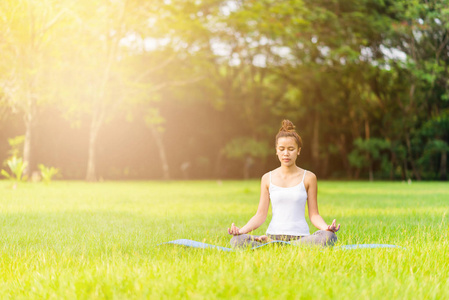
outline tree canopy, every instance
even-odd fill
[[[449,140],[449,93],[448,89],[449,39],[449,1],[403,1],[357,0],[341,1],[255,0],[233,1],[205,0],[193,1],[177,0],[155,1],[121,0],[70,1],[58,0],[4,0],[0,4],[0,158],[9,159],[8,138],[24,135],[21,154],[29,176],[42,163],[60,168],[63,178],[108,179],[147,178],[229,178],[258,176],[277,165],[274,149],[274,137],[283,118],[288,118],[295,124],[304,141],[299,164],[322,178],[343,178],[447,180]]]

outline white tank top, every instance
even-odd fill
[[[271,179],[271,170],[270,173],[270,178],[269,193],[272,206],[272,219],[267,230],[266,234],[275,235],[282,235],[305,236],[310,235],[308,225],[305,219],[305,205],[307,201],[307,192],[305,188],[304,181],[306,170],[304,170],[304,175],[302,181],[296,186],[284,188],[272,184]]]

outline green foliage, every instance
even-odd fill
[[[368,166],[373,162],[378,160],[381,158],[382,150],[389,149],[390,147],[390,142],[386,140],[376,138],[366,139],[359,138],[354,141],[354,149],[349,155],[349,161],[351,165],[357,168],[362,168]]]
[[[8,143],[10,147],[10,149],[8,153],[10,156],[11,157],[21,157],[21,153],[25,137],[24,135],[20,135],[13,138],[8,138]]]
[[[449,146],[447,142],[442,140],[434,140],[430,141],[426,144],[425,151],[440,153],[443,152],[449,152]]]
[[[12,173],[13,174],[9,174],[6,170],[2,169],[1,172],[2,175],[11,180],[13,180],[17,182],[25,181],[27,180],[27,176],[23,176],[23,173],[28,163],[24,162],[23,162],[22,158],[18,158],[14,155],[13,157],[7,160],[6,163]]]
[[[438,137],[436,138],[449,139],[449,109],[447,109],[437,114],[439,115],[434,116],[425,122],[423,124],[420,130],[421,134],[426,137],[433,138]]]
[[[38,167],[39,168],[41,172],[42,180],[45,184],[49,184],[54,176],[55,176],[59,173],[59,169],[52,167],[47,167],[42,164],[39,164]]]
[[[242,138],[237,138],[232,140],[225,145],[223,151],[226,157],[236,159],[243,159],[247,157],[260,158],[264,158],[269,155],[272,151],[270,153],[270,148],[266,142],[257,141],[256,139],[250,138],[240,137]]]
[[[130,1],[20,1],[6,0],[0,2],[0,51],[4,58],[0,63],[0,117],[4,106],[24,114],[27,127],[33,127],[40,103],[51,103],[54,109],[60,110],[73,126],[90,129],[90,157],[95,161],[95,144],[103,125],[122,113],[129,120],[145,123],[156,137],[159,153],[165,152],[171,163],[176,164],[177,147],[163,147],[167,140],[182,140],[187,145],[190,141],[213,140],[206,156],[211,162],[222,150],[227,159],[264,158],[273,152],[264,143],[271,141],[281,118],[289,118],[296,124],[305,142],[304,147],[313,159],[307,164],[319,173],[343,173],[337,168],[344,168],[350,177],[354,168],[398,176],[420,179],[444,177],[448,166],[444,143],[449,140],[449,51],[449,13],[447,1],[370,1],[348,0],[325,1],[297,0],[275,1]],[[230,126],[205,126],[199,119],[213,113]],[[21,157],[35,151],[20,154],[21,138],[17,137],[10,156]],[[189,121],[195,125],[189,126],[189,138],[182,129],[176,136],[170,132]],[[258,138],[251,141],[233,139],[243,133]],[[217,136],[225,136],[230,142],[222,149],[222,143],[214,141]],[[363,142],[361,136],[371,136],[370,142]],[[391,146],[382,145],[382,140],[391,141]],[[186,116],[184,109],[198,114]]]

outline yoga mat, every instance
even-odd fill
[[[205,249],[209,248],[214,249],[226,251],[234,251],[234,249],[218,246],[204,243],[187,239],[179,239],[177,240],[171,241],[160,244],[158,244],[158,246],[164,244],[172,244],[185,246],[195,248],[200,248]]]
[[[230,251],[235,251],[235,249],[224,247],[209,244],[191,240],[187,239],[180,239],[171,241],[157,245],[168,244],[172,244],[185,246],[194,248],[209,249],[215,249],[229,252]],[[334,247],[336,249],[348,250],[361,249],[384,248],[398,248],[405,249],[399,246],[386,244],[356,244],[354,245],[345,245]],[[256,249],[271,244],[275,243],[295,245],[285,241],[270,241],[272,242],[265,243],[252,248],[250,249]]]

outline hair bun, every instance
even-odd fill
[[[286,119],[282,121],[282,125],[279,131],[281,132],[282,131],[291,132],[295,132],[295,127],[291,121]]]
[[[278,139],[282,137],[290,137],[295,139],[295,141],[299,148],[301,148],[303,144],[302,145],[302,140],[301,138],[295,130],[295,126],[293,124],[290,120],[285,119],[282,121],[282,125],[277,135],[276,136],[276,146],[278,143]]]

